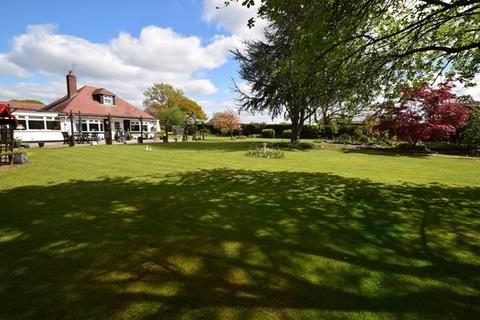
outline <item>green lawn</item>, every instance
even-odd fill
[[[248,158],[244,154],[254,142],[218,140],[212,142],[157,145],[148,153],[143,145],[123,145],[29,150],[30,164],[8,170],[0,170],[0,319],[409,319],[480,319],[480,161],[447,157],[404,156],[354,150],[346,152],[328,144],[324,150],[286,152],[285,159],[277,160]]]

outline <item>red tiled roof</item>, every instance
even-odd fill
[[[110,95],[114,96],[115,94],[107,89],[103,88],[99,88],[95,90],[94,89],[93,94],[97,94]]]
[[[115,105],[108,105],[99,103],[93,99],[93,93],[97,94],[99,90],[104,90],[113,95],[109,90],[90,86],[85,86],[77,90],[77,93],[70,98],[65,96],[44,107],[43,110],[61,113],[68,113],[71,111],[75,113],[81,112],[82,114],[94,116],[99,116],[103,117],[109,114],[112,116],[134,118],[155,119],[143,110],[137,108],[131,104],[117,96],[115,98]]]
[[[38,111],[42,109],[42,108],[46,106],[44,104],[36,103],[25,102],[13,101],[0,101],[0,103],[8,105],[11,109],[16,110],[16,109],[25,110],[33,110]]]

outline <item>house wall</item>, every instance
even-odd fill
[[[63,141],[63,136],[62,131],[71,134],[71,122],[69,116],[59,114],[50,112],[24,111],[20,111],[12,113],[21,121],[25,128],[24,130],[15,130],[15,138],[20,139],[25,142],[40,141]],[[74,125],[74,133],[83,132],[91,133],[96,132],[100,139],[104,139],[104,123],[105,117],[82,116],[82,130],[79,129],[80,120],[77,114],[73,119]],[[132,129],[140,129],[139,124],[141,120],[134,118],[112,118],[112,138],[116,132],[115,125],[116,122],[120,124],[120,128],[119,132],[125,132],[129,129],[133,139],[139,138],[141,132]],[[154,137],[156,132],[160,130],[160,128],[158,120],[144,120],[143,123],[145,127],[144,134],[148,133],[149,137]],[[30,121],[35,121],[34,125],[39,126],[43,122],[43,129],[34,129],[30,128]],[[124,120],[130,120],[131,128],[124,128]],[[137,127],[134,126],[138,123]]]
[[[62,129],[64,117],[59,117],[57,113],[48,112],[26,111],[17,111],[13,113],[17,118],[24,128],[23,130],[15,130],[13,138],[20,139],[25,142],[40,141],[63,141]],[[42,126],[43,128],[38,128],[38,126]]]

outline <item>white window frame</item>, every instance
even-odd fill
[[[46,121],[46,117],[44,116],[26,116],[25,119],[26,117],[27,130],[38,131],[43,131],[47,130]],[[30,129],[30,121],[43,121],[43,124],[44,128],[42,129]]]
[[[45,125],[45,130],[50,131],[61,131],[61,124],[62,126],[61,119],[58,117],[44,117],[45,121],[44,127]],[[59,129],[57,130],[52,129],[48,129],[47,122],[50,122],[48,121],[52,121],[59,122],[60,124]]]
[[[112,105],[114,100],[113,96],[107,95],[103,95],[102,98],[103,104]]]
[[[141,132],[141,130],[140,121],[130,121],[130,132]],[[134,131],[133,129],[133,125],[138,125],[139,129],[138,131]]]

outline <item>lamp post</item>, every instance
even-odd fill
[[[108,113],[106,121],[104,121],[104,128],[105,142],[107,145],[111,145],[112,143],[112,135],[111,124],[112,120],[111,115],[112,114]]]
[[[73,147],[75,145],[74,132],[74,120],[73,113],[70,109],[69,119],[70,117],[71,134],[69,138],[69,146]]]
[[[141,134],[139,139],[138,140],[139,143],[143,143],[143,137],[144,133],[143,126],[143,116],[141,116],[140,119],[140,123],[141,131],[140,129]]]

